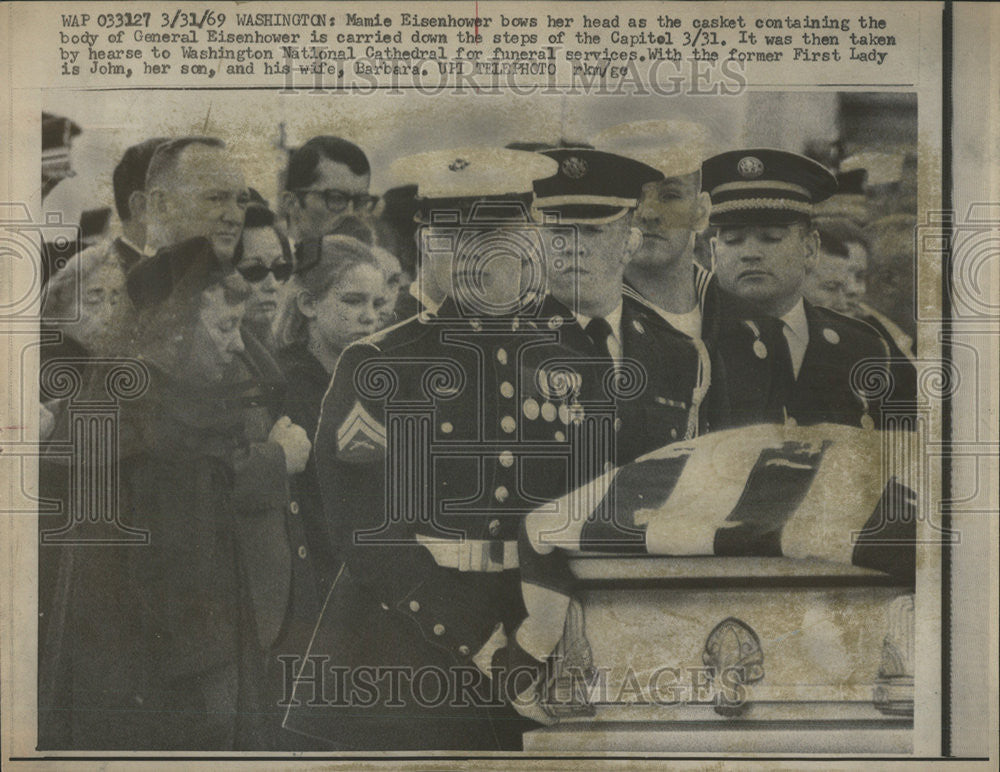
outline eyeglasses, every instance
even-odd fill
[[[364,193],[357,193],[353,194],[339,189],[299,189],[294,191],[298,196],[300,201],[304,206],[304,199],[305,195],[312,193],[321,197],[328,211],[338,213],[346,210],[352,203],[355,211],[372,211],[380,197]]]
[[[276,262],[269,267],[259,264],[252,265],[244,268],[237,268],[238,271],[247,282],[256,283],[263,281],[270,272],[277,282],[283,283],[289,279],[293,272],[293,264],[288,262]]]

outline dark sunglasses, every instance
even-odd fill
[[[238,271],[247,282],[256,283],[263,281],[269,273],[273,274],[276,281],[283,283],[289,279],[293,272],[293,267],[292,263],[286,262],[277,262],[268,267],[258,264],[243,268],[237,268]]]
[[[294,191],[303,206],[305,196],[311,193],[320,196],[329,212],[341,212],[346,210],[351,203],[356,211],[371,211],[378,201],[379,197],[364,193],[353,194],[337,189],[299,189]]]

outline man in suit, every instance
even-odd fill
[[[702,170],[703,185],[712,197],[713,267],[725,294],[725,330],[720,339],[720,355],[727,380],[726,402],[710,420],[716,428],[768,421],[792,421],[802,424],[829,422],[866,427],[882,426],[886,401],[908,406],[914,398],[903,383],[888,394],[873,382],[895,382],[889,373],[889,349],[871,326],[803,300],[803,287],[807,274],[816,268],[820,250],[819,236],[811,223],[812,207],[836,191],[836,177],[819,163],[798,154],[769,149],[749,149],[726,152],[706,160]]]
[[[585,357],[613,362],[617,377],[605,394],[592,395],[595,400],[611,400],[615,408],[615,440],[602,466],[621,465],[659,447],[696,434],[699,429],[699,410],[711,375],[705,345],[672,327],[664,317],[634,292],[623,292],[623,275],[643,240],[642,233],[633,226],[633,215],[643,186],[663,182],[663,173],[640,161],[593,149],[569,148],[548,150],[542,153],[560,163],[555,176],[535,183],[535,210],[540,221],[572,225],[576,239],[547,252],[551,317],[548,325],[560,330],[562,342]]]
[[[417,180],[422,260],[447,295],[433,314],[422,313],[344,349],[324,400],[315,440],[317,469],[326,513],[345,555],[345,565],[333,585],[291,701],[285,727],[323,740],[340,749],[518,749],[525,725],[497,698],[491,699],[493,660],[523,615],[515,539],[524,514],[566,490],[574,395],[538,380],[546,362],[571,360],[573,353],[557,345],[557,334],[539,321],[543,276],[535,252],[506,249],[537,230],[528,222],[531,182],[554,173],[556,163],[540,155],[511,150],[473,149],[426,153],[398,160],[393,172]],[[432,669],[457,700],[421,699],[419,674]],[[347,694],[336,704],[323,699],[323,673],[343,667]],[[369,672],[370,700],[352,679]]]
[[[281,196],[281,209],[287,217],[289,238],[295,243],[310,239],[318,239],[335,231],[338,225],[347,217],[367,218],[379,199],[369,194],[371,171],[369,162],[363,150],[352,142],[339,137],[322,135],[314,137],[290,153]]]
[[[146,211],[145,188],[146,176],[150,162],[155,152],[168,139],[159,137],[146,140],[127,149],[113,171],[112,178],[115,206],[121,224],[122,234],[112,242],[122,269],[125,273],[143,257],[146,240]]]

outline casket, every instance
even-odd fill
[[[688,557],[588,555],[570,559],[577,586],[555,658],[556,672],[544,691],[546,709],[559,723],[525,734],[525,751],[776,753],[907,753],[912,751],[913,587],[901,579],[875,570],[822,560],[779,557]]]

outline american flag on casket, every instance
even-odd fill
[[[566,557],[579,552],[689,556],[778,556],[829,560],[882,571],[911,584],[914,577],[917,504],[915,475],[920,457],[916,433],[875,431],[836,425],[801,427],[776,425],[752,426],[708,434],[693,440],[672,444],[606,474],[526,516],[521,537],[520,556],[523,592],[528,616],[516,635],[520,646],[539,660],[548,655],[558,640],[573,581]]]

